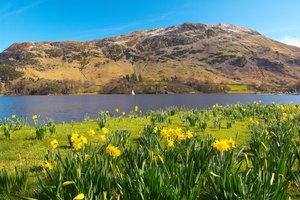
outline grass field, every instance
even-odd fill
[[[52,124],[56,132],[50,135],[48,122],[42,123],[39,118],[35,119],[35,126],[24,125],[17,129],[19,122],[17,116],[9,119],[12,123],[9,132],[5,134],[5,128],[9,123],[3,119],[1,127],[3,132],[0,137],[0,165],[2,172],[0,179],[4,180],[13,185],[9,180],[1,178],[4,172],[8,172],[13,178],[15,168],[24,170],[26,174],[26,184],[19,184],[17,189],[13,191],[7,190],[7,186],[0,186],[1,199],[17,199],[21,197],[31,197],[35,199],[74,199],[77,193],[80,200],[83,194],[85,199],[239,199],[252,198],[269,199],[286,199],[290,196],[294,199],[299,198],[299,156],[300,110],[297,105],[263,105],[259,103],[248,105],[232,105],[224,108],[216,105],[206,110],[183,110],[171,109],[161,112],[152,112],[142,115],[138,109],[125,116],[121,112],[113,113],[114,117],[102,111],[96,120],[87,120],[81,123],[63,124]],[[42,137],[38,140],[37,129],[44,130]],[[75,141],[80,138],[85,138],[87,142],[79,141],[79,146],[75,146]],[[49,144],[55,140],[59,143],[55,148]],[[62,181],[70,181],[70,186],[62,186]],[[231,138],[234,142],[231,146],[226,143]],[[49,161],[50,165],[45,165],[45,161]],[[74,132],[80,134],[75,137]]]
[[[255,91],[248,86],[247,85],[231,84],[227,84],[226,86],[230,88],[229,93],[254,93]]]

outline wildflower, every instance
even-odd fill
[[[75,183],[74,181],[65,181],[64,183],[63,181],[63,186],[67,186]]]
[[[101,143],[104,143],[106,140],[106,136],[104,135],[100,135],[99,139]]]
[[[50,144],[52,148],[52,149],[56,149],[58,145],[58,141],[55,139],[51,141]]]
[[[16,115],[12,115],[12,118],[15,119],[16,117]]]
[[[283,112],[285,113],[282,113],[282,120],[285,121],[287,120],[287,115],[288,117],[287,113]]]
[[[79,136],[80,135],[76,132],[78,131],[76,131],[72,133],[71,138],[70,137],[71,142],[75,141]]]
[[[54,163],[51,163],[47,161],[46,160],[43,166],[44,169],[48,170],[52,170],[54,167],[55,166]]]
[[[89,129],[88,134],[91,136],[95,135],[95,131],[93,129]]]
[[[164,128],[161,130],[161,135],[165,138],[166,138],[170,137],[170,133],[168,129]]]
[[[77,150],[81,149],[84,144],[87,144],[87,140],[86,137],[82,136],[79,137],[79,134],[77,132],[73,132],[75,133],[72,133],[72,135],[70,139],[71,141],[72,147],[76,150]]]
[[[182,133],[182,129],[180,128],[176,128],[174,131],[174,135],[180,135]]]
[[[32,120],[35,120],[39,117],[37,115],[33,115],[32,118]]]
[[[104,126],[101,130],[101,132],[105,135],[108,133],[109,129],[105,128]]]
[[[176,140],[180,142],[180,141],[184,141],[186,139],[186,135],[182,133],[179,133],[176,138]]]
[[[227,151],[231,148],[230,147],[227,141],[227,140],[216,140],[212,145],[213,147],[217,149],[217,150],[221,152]]]
[[[84,199],[84,195],[85,194],[82,193],[78,194],[75,198],[74,196],[73,200],[80,200]]]
[[[119,111],[118,107],[117,109],[116,107],[115,112],[118,113]]]
[[[227,144],[228,144],[230,148],[235,148],[236,147],[234,139],[233,141],[231,137],[228,141],[227,139]]]
[[[174,142],[171,140],[167,140],[167,147],[171,148],[174,147]]]
[[[121,152],[118,147],[112,146],[114,145],[109,144],[106,148],[106,153],[113,157],[113,158],[117,157],[121,155]]]
[[[193,137],[193,133],[190,131],[189,130],[186,134],[186,137],[189,139]]]
[[[135,108],[135,112],[139,111],[138,110],[138,106],[136,104]]]

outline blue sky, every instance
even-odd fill
[[[226,23],[235,24],[248,27],[257,31],[273,39],[300,46],[300,0],[190,0],[93,0],[0,0],[0,52],[15,42],[30,41],[51,41],[70,40],[83,41],[103,38],[105,37],[127,33],[136,30],[155,28],[181,24],[185,22],[189,22],[211,24]]]

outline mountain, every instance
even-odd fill
[[[290,86],[300,81],[300,48],[284,44],[270,39],[253,30],[244,27],[228,24],[207,25],[203,24],[186,23],[178,26],[137,31],[119,36],[84,42],[65,41],[61,42],[29,42],[15,43],[0,54],[0,67],[9,67],[22,75],[17,76],[15,82],[26,79],[35,80],[61,81],[68,80],[76,81],[101,88],[110,85],[121,83],[115,81],[127,76],[128,81],[133,74],[142,79],[144,84],[158,82],[169,82],[176,79],[184,83],[192,80],[200,83],[221,84],[234,84],[251,85],[256,87],[263,86]]]

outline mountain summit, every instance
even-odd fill
[[[112,81],[134,73],[142,77],[144,81],[155,81],[170,80],[175,77],[185,80],[196,80],[200,82],[223,84],[268,85],[290,85],[300,80],[300,48],[284,44],[270,39],[253,30],[247,28],[229,24],[206,25],[206,24],[185,23],[181,25],[149,30],[142,30],[118,36],[103,39],[84,42],[65,41],[59,42],[31,42],[15,43],[0,54],[0,66],[10,67],[23,74],[18,79],[26,78],[51,80],[56,81],[70,79],[102,86],[108,84]]]

